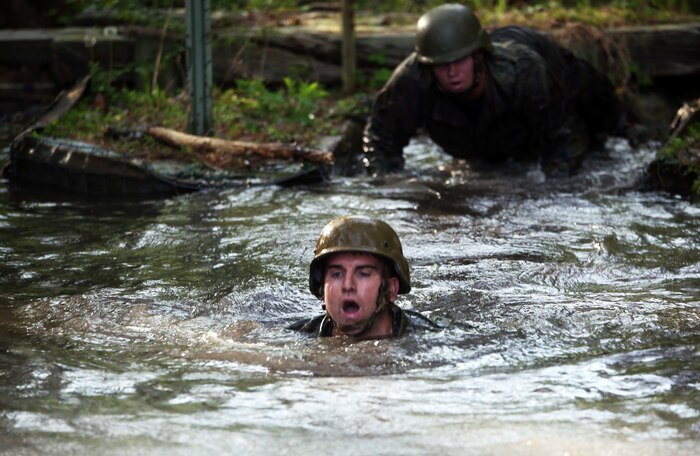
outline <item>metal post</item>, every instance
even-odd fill
[[[187,30],[187,54],[189,91],[191,106],[188,122],[188,131],[193,134],[204,135],[211,133],[213,123],[212,104],[212,90],[213,84],[212,63],[211,27],[210,10],[210,0],[186,0]]]

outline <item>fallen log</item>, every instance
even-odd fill
[[[22,131],[17,137],[19,138],[28,135],[35,130],[44,128],[52,122],[56,121],[64,114],[70,110],[81,97],[85,90],[90,79],[90,75],[84,77],[69,90],[62,91],[34,122]]]
[[[228,154],[236,156],[251,156],[269,159],[305,161],[320,164],[332,164],[334,158],[330,152],[317,151],[298,146],[278,143],[258,143],[243,141],[237,141],[192,135],[163,127],[150,127],[145,131],[157,140],[165,144],[176,147],[187,147],[196,153],[202,154],[215,153]]]

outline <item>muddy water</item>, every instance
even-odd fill
[[[632,150],[623,142],[610,141],[608,154],[589,161],[576,177],[546,180],[535,166],[476,171],[445,158],[427,142],[417,141],[410,146],[407,176],[378,180],[344,179],[325,186],[290,189],[266,187],[194,194],[170,199],[134,202],[99,202],[17,194],[0,184],[0,454],[312,454],[571,454],[694,454],[700,437],[700,207],[669,196],[630,189],[653,154],[652,146]],[[307,339],[283,329],[288,322],[320,312],[319,303],[308,293],[307,267],[317,233],[328,220],[341,214],[367,214],[384,218],[400,232],[411,267],[414,289],[399,304],[451,322],[449,327],[436,333],[415,333],[401,339],[352,343],[338,339]]]

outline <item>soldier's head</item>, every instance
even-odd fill
[[[324,227],[316,243],[315,254],[310,266],[309,283],[311,293],[324,301],[325,310],[334,323],[339,334],[362,338],[391,336],[391,321],[389,317],[389,305],[395,302],[398,294],[408,293],[411,287],[409,270],[398,235],[388,224],[375,218],[359,216],[345,216],[334,219]]]
[[[434,74],[441,89],[448,93],[457,94],[477,91],[483,87],[484,79],[483,53],[493,52],[493,46],[488,35],[471,9],[461,4],[445,4],[431,10],[422,16],[417,23],[416,48],[417,59],[420,63],[432,66]]]

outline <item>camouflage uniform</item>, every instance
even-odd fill
[[[404,310],[392,303],[389,308],[392,324],[392,337],[399,337],[404,335],[413,330],[436,330],[441,329],[439,325],[420,313],[408,310]],[[293,330],[316,337],[328,337],[333,336],[333,331],[334,323],[326,313],[312,318],[298,321],[288,326],[287,329]]]
[[[484,53],[487,76],[485,91],[477,100],[466,102],[439,89],[430,66],[419,63],[415,52],[395,70],[391,79],[378,95],[364,137],[364,151],[369,169],[379,172],[386,172],[402,169],[404,162],[402,151],[419,128],[425,128],[432,140],[452,156],[476,162],[500,162],[507,159],[534,160],[541,158],[546,171],[553,172],[560,168],[571,169],[581,162],[583,155],[602,134],[610,132],[618,123],[621,109],[610,81],[591,66],[538,32],[520,27],[506,27],[490,33],[494,51]]]

